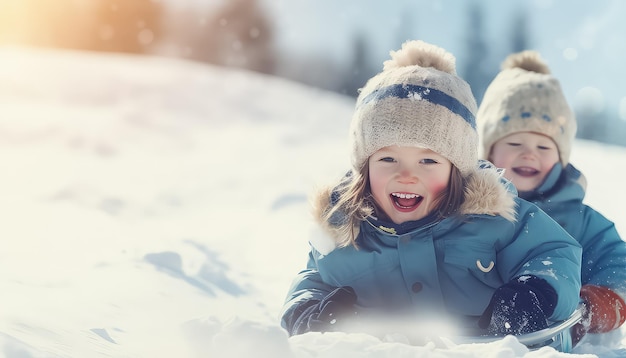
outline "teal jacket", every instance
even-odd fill
[[[519,192],[520,197],[532,202],[542,209],[555,220],[575,239],[580,243],[583,249],[581,275],[582,284],[591,284],[603,286],[610,288],[624,296],[626,292],[626,243],[622,240],[613,223],[598,212],[583,203],[586,186],[585,178],[575,167],[570,164],[563,169],[560,163],[557,163],[539,188],[531,192]]]
[[[311,248],[306,268],[297,275],[288,293],[282,312],[283,327],[299,303],[308,300],[320,300],[337,287],[350,286],[355,290],[360,311],[382,312],[418,318],[446,315],[452,320],[456,318],[467,327],[475,327],[478,317],[483,313],[496,289],[517,276],[534,275],[547,281],[558,293],[558,302],[550,319],[556,321],[567,318],[576,308],[579,300],[581,247],[568,233],[536,206],[517,197],[517,191],[504,184],[494,167],[478,169],[469,178],[464,205],[460,208],[460,214],[443,219],[428,219],[420,226],[400,235],[390,233],[376,226],[374,220],[363,221],[358,229],[357,247],[336,245],[343,230],[336,226],[342,223],[319,222],[322,231],[310,240]],[[324,212],[331,204],[327,192],[319,197],[318,212]]]

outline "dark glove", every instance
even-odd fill
[[[620,296],[609,288],[593,285],[584,285],[581,289],[580,296],[584,306],[583,319],[572,328],[572,338],[574,345],[578,343],[586,333],[604,333],[618,328],[626,321],[626,304]]]
[[[346,286],[335,289],[321,301],[314,300],[303,303],[295,312],[301,312],[296,319],[289,335],[296,335],[308,332],[323,332],[339,330],[339,326],[347,320],[356,316],[356,310],[355,306],[357,299],[355,291],[350,286]]]
[[[516,278],[496,289],[487,308],[479,320],[479,327],[487,330],[489,334],[499,336],[524,334],[547,328],[548,324],[548,318],[553,312],[557,302],[557,295],[555,290],[547,281],[532,275],[525,275]]]

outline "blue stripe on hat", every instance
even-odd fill
[[[388,97],[394,97],[402,99],[411,98],[425,100],[434,104],[443,106],[452,112],[462,117],[474,130],[476,127],[475,116],[471,111],[455,98],[443,92],[436,89],[418,85],[404,84],[396,84],[377,89],[365,97],[364,97],[359,106],[363,105],[375,100],[378,101]]]

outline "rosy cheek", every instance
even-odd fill
[[[440,181],[442,182],[438,182],[432,183],[432,185],[430,187],[430,191],[434,194],[436,195],[445,190],[448,184],[446,181]]]

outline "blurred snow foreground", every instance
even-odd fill
[[[513,337],[486,344],[427,343],[413,347],[396,338],[385,341],[363,334],[315,333],[289,338],[279,325],[279,311],[291,280],[306,262],[309,219],[307,196],[316,185],[342,175],[348,166],[346,134],[353,107],[353,100],[266,76],[169,59],[4,47],[0,51],[0,162],[4,168],[0,180],[0,292],[0,353],[5,357],[518,357],[621,356],[621,331],[600,341],[583,344],[572,354],[557,353],[550,347],[531,352]],[[623,161],[626,150],[581,142],[572,161],[597,166],[597,157]],[[621,200],[608,191],[613,182],[595,183],[595,199],[615,221]],[[595,166],[593,180],[616,169]]]

